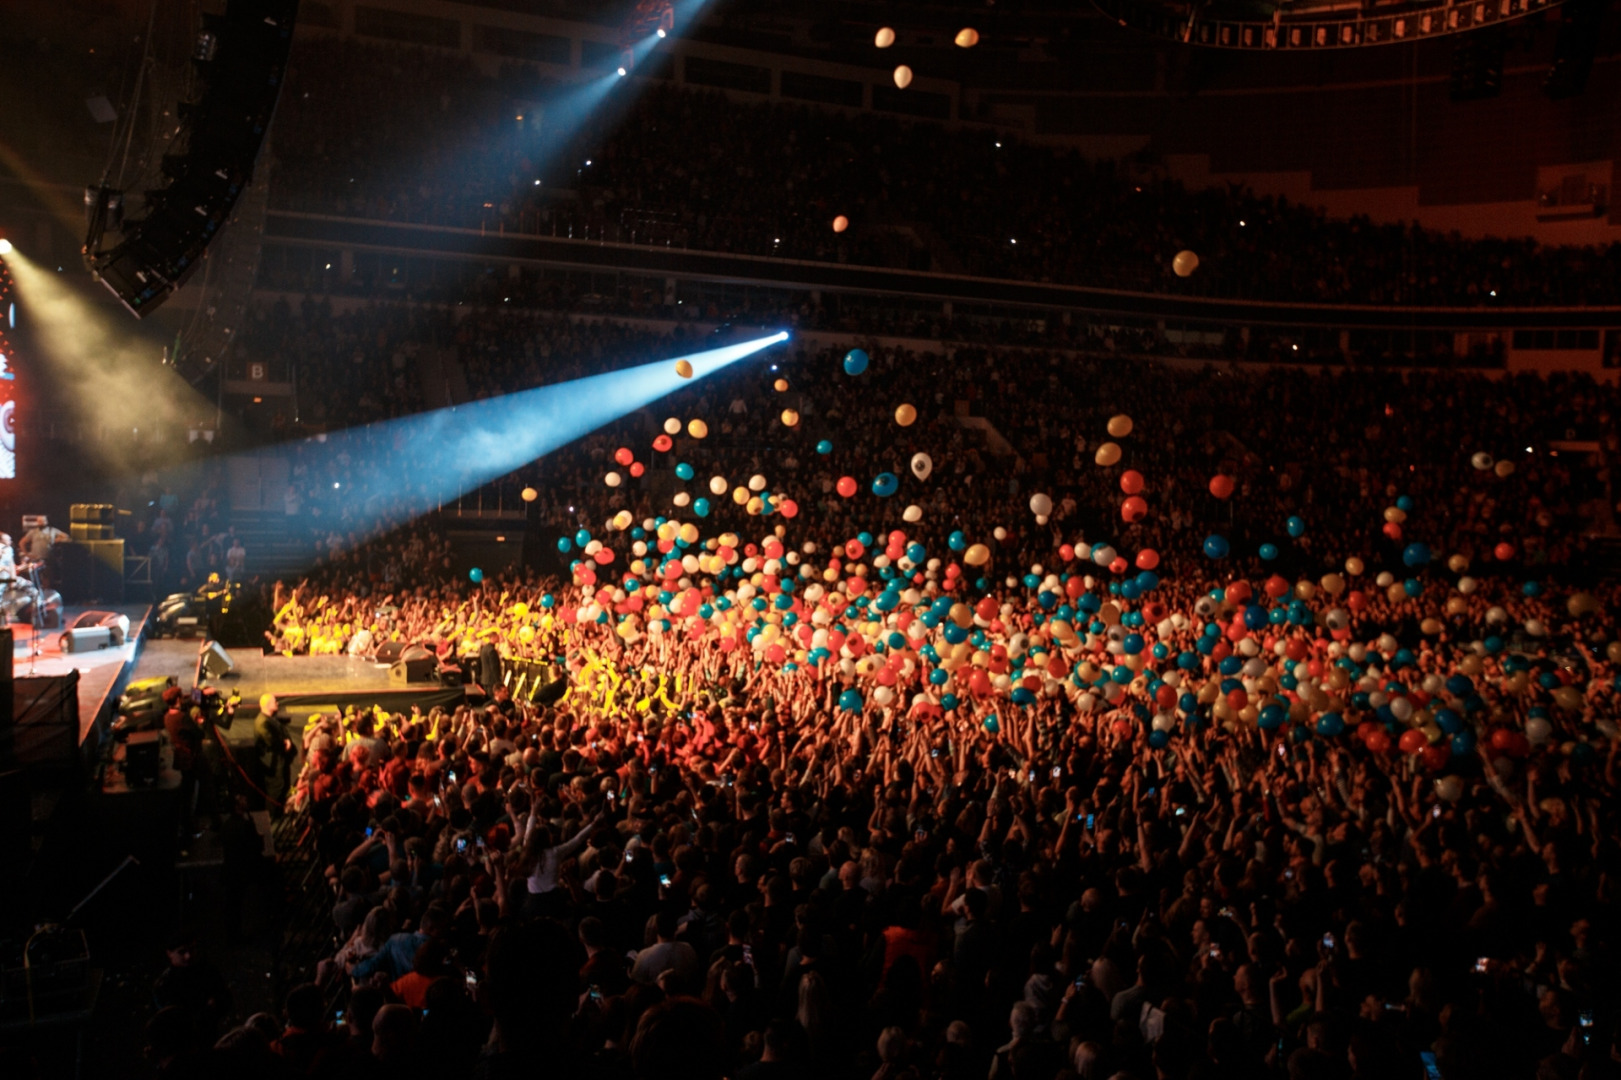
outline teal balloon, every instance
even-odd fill
[[[559,538],[557,542],[557,548],[560,553],[567,553],[572,550],[573,545],[572,541],[569,537],[565,536]]]
[[[953,531],[948,538],[948,545],[952,551],[957,552],[965,551],[968,546],[965,534],[960,531]]]
[[[816,450],[819,455],[827,455],[831,453],[833,449],[833,443],[827,439],[822,439],[816,445]]]
[[[894,495],[898,490],[899,482],[895,474],[888,472],[882,472],[876,476],[872,482],[871,489],[874,494],[884,498]]]
[[[484,579],[484,573],[481,568],[474,567],[469,572],[469,577],[472,582],[477,583],[481,583]]]
[[[839,707],[843,710],[851,712],[861,711],[863,704],[863,698],[859,691],[851,688],[843,691],[839,698]]]
[[[589,544],[592,538],[589,531],[582,528],[575,534],[574,541],[577,546],[583,548]]]
[[[843,366],[846,373],[852,376],[860,376],[869,366],[869,356],[864,350],[857,348],[849,351],[844,357]]]
[[[1292,516],[1287,519],[1286,526],[1286,530],[1291,538],[1298,538],[1302,536],[1306,529],[1304,520],[1298,516]]]
[[[694,501],[693,506],[694,513],[700,517],[708,517],[711,511],[711,504],[707,498],[699,498]]]
[[[1260,558],[1266,561],[1271,561],[1277,558],[1279,552],[1277,546],[1271,543],[1260,544],[1259,553]]]
[[[553,608],[556,601],[552,594],[547,593],[542,596],[540,602],[542,608],[549,610]]]
[[[985,717],[982,723],[984,730],[991,734],[995,734],[999,732],[1000,726],[998,718],[994,715],[990,715]]]
[[[1226,538],[1218,534],[1211,534],[1204,539],[1203,548],[1204,554],[1209,558],[1215,560],[1223,559],[1229,554],[1230,546]]]
[[[675,467],[675,473],[682,481],[689,481],[694,478],[695,472],[692,466],[688,463],[682,462]]]

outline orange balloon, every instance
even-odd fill
[[[1135,562],[1137,567],[1142,570],[1153,570],[1158,566],[1160,558],[1156,550],[1150,548],[1146,548],[1138,552]]]
[[[1217,474],[1209,481],[1209,490],[1212,495],[1221,499],[1229,498],[1234,493],[1235,485],[1233,478],[1223,474]]]

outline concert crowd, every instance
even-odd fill
[[[270,809],[300,816],[332,896],[331,952],[275,1016],[196,1029],[165,1013],[171,1074],[238,1068],[278,1075],[510,1076],[547,1068],[603,1077],[1421,1077],[1610,1076],[1615,1070],[1611,871],[1616,868],[1615,587],[1597,584],[1578,523],[1594,515],[1607,451],[1574,446],[1607,430],[1614,394],[1592,383],[1361,372],[1326,378],[1141,364],[1126,378],[1108,358],[961,348],[948,358],[880,349],[852,376],[842,350],[787,348],[685,391],[502,482],[536,487],[531,509],[549,552],[526,569],[468,575],[435,519],[382,527],[363,485],[328,508],[316,570],[271,595],[270,648],[367,656],[388,642],[427,642],[491,693],[445,709],[317,715],[287,730],[296,752],[260,759]],[[543,342],[592,371],[564,323],[460,338],[481,393],[527,385]],[[1006,442],[959,423],[959,400]],[[872,493],[885,470],[901,477],[893,497]],[[309,495],[331,486],[311,460]]]

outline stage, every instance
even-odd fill
[[[224,692],[238,690],[243,698],[237,715],[246,719],[257,715],[259,698],[266,693],[276,694],[284,712],[299,724],[311,712],[338,710],[352,704],[361,709],[377,703],[392,711],[404,711],[414,704],[426,711],[436,705],[452,706],[465,700],[468,692],[462,687],[441,687],[436,681],[401,685],[390,682],[389,665],[347,656],[303,656],[265,655],[256,648],[227,649],[235,670],[209,682]],[[134,679],[175,675],[186,688],[191,686],[202,641],[198,639],[163,639],[146,642],[135,668]],[[251,729],[233,728],[233,742],[241,730],[251,737]]]
[[[13,669],[15,678],[46,678],[64,676],[76,670],[79,674],[77,689],[79,741],[82,745],[106,709],[110,715],[136,661],[151,608],[143,603],[96,608],[92,610],[114,611],[129,617],[129,634],[122,646],[64,654],[60,648],[61,629],[48,629],[42,633],[37,657],[34,652],[33,627],[26,623],[10,623],[14,639]],[[62,627],[67,626],[88,608],[74,606],[63,608]]]

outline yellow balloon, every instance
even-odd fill
[[[750,493],[746,487],[738,486],[733,490],[732,497],[734,502],[738,505],[745,505],[750,497]]]
[[[705,438],[708,433],[708,428],[706,423],[700,419],[692,419],[688,425],[688,432],[691,437],[699,439]]]
[[[538,491],[532,487],[525,487],[520,494],[523,501],[528,502],[534,502],[538,497]]]
[[[895,409],[895,419],[898,425],[905,427],[912,425],[917,420],[917,412],[914,406],[908,403],[904,403]]]
[[[964,562],[971,566],[979,566],[988,562],[990,555],[989,549],[984,544],[974,544],[969,547],[964,555]]]
[[[774,383],[774,389],[778,392],[785,392],[788,388],[789,385],[787,380],[783,378],[778,378]]]
[[[1107,424],[1107,430],[1109,435],[1114,438],[1124,438],[1130,435],[1134,428],[1134,423],[1131,417],[1125,414],[1117,414],[1110,419]]]
[[[1355,576],[1362,574],[1365,568],[1364,561],[1357,557],[1353,556],[1346,559],[1345,569],[1348,574]]]
[[[683,378],[691,378],[693,374],[693,368],[691,363],[687,359],[677,360],[675,368],[678,375]]]
[[[781,422],[786,426],[793,427],[798,425],[800,418],[799,414],[795,410],[789,409],[785,409],[781,414]]]
[[[679,538],[684,541],[689,545],[695,543],[699,538],[699,530],[695,524],[689,522],[681,525],[679,531]]]
[[[1111,466],[1117,464],[1121,459],[1121,449],[1115,442],[1105,442],[1096,449],[1094,457],[1097,464],[1103,466]]]
[[[909,66],[903,64],[896,67],[893,73],[893,80],[898,88],[904,89],[910,85],[913,79],[913,73]]]
[[[514,605],[512,612],[514,616],[520,619],[527,617],[530,612],[530,608],[528,604],[524,602],[520,602]]]
[[[1173,258],[1172,263],[1173,272],[1179,277],[1187,278],[1199,267],[1199,256],[1190,250],[1179,251]]]
[[[835,233],[842,233],[848,229],[849,225],[849,219],[844,215],[838,215],[833,219],[832,228]]]
[[[876,32],[874,42],[876,47],[882,49],[887,48],[893,45],[896,39],[896,32],[891,28],[886,26],[881,28]]]
[[[956,35],[954,41],[957,46],[963,48],[970,48],[978,44],[980,37],[978,31],[972,28],[963,28]]]

